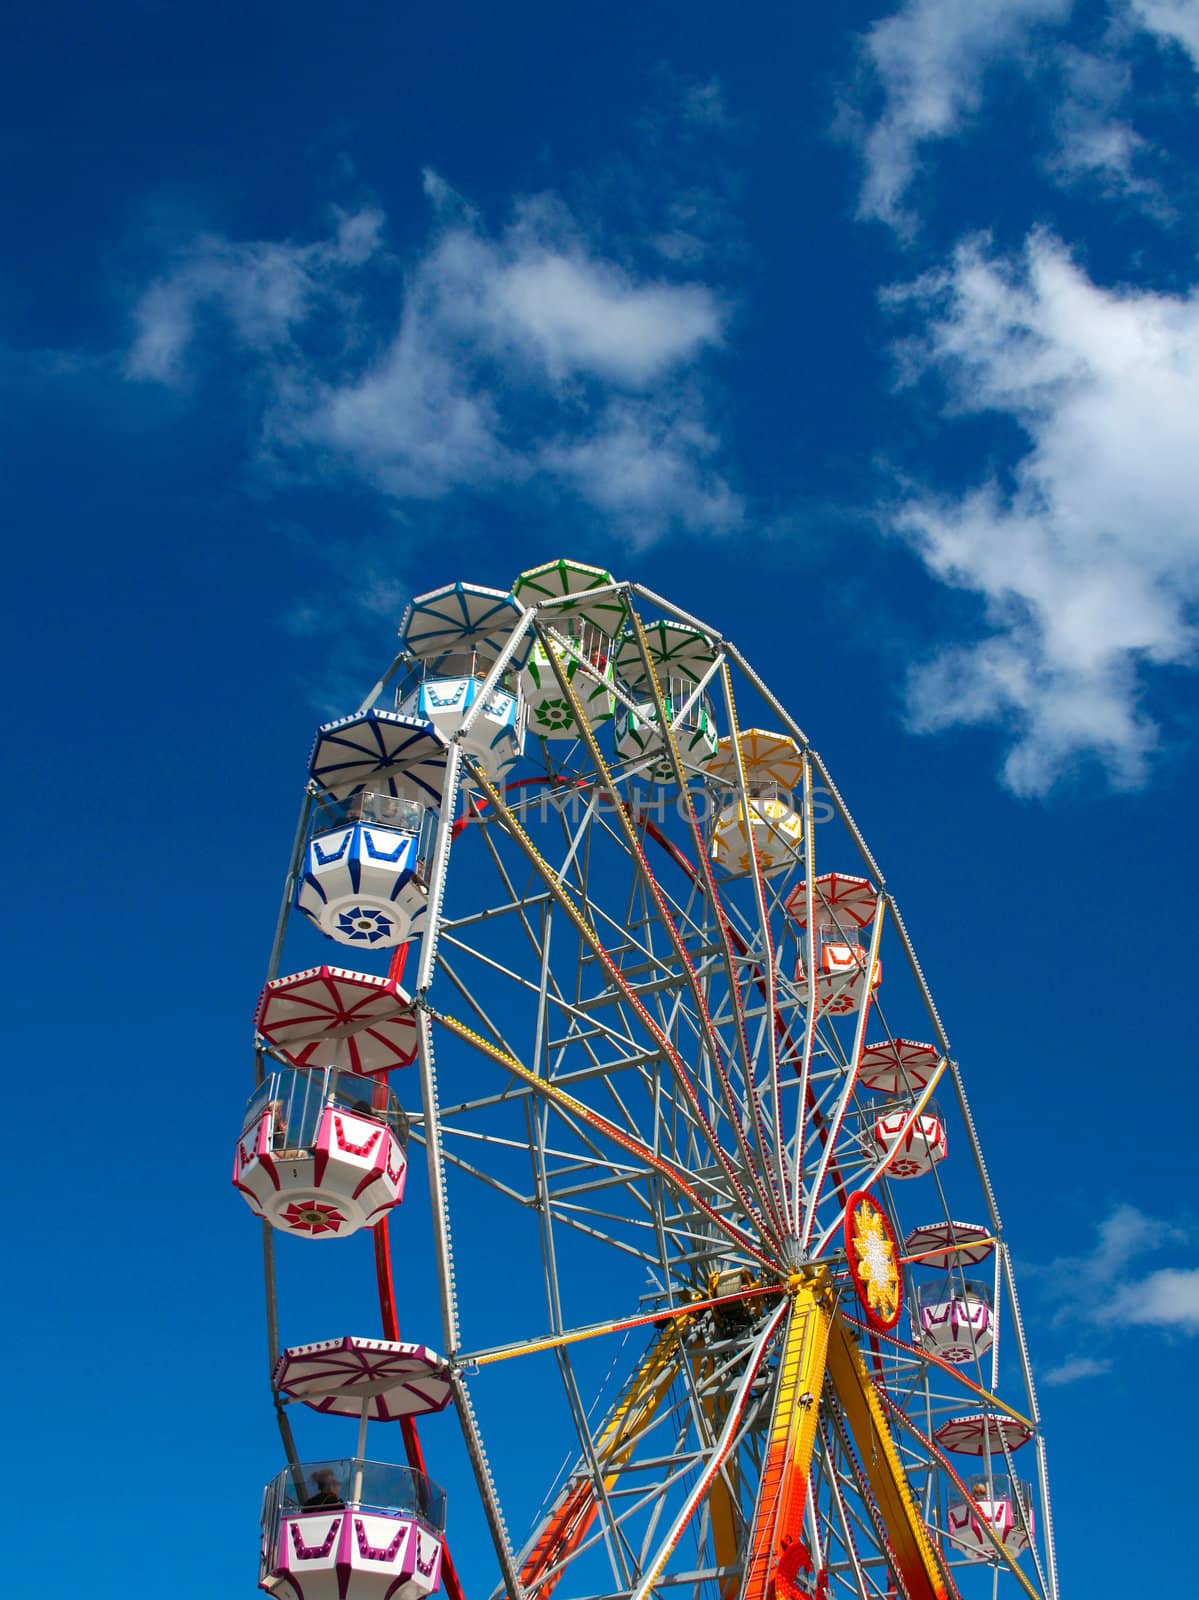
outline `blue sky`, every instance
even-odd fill
[[[1178,1580],[1191,1501],[1173,1458],[1199,1328],[1188,965],[1198,881],[1193,847],[1195,607],[1199,578],[1199,282],[1195,232],[1199,11],[1195,0],[911,0],[898,7],[760,8],[747,18],[708,4],[414,8],[117,4],[45,4],[9,18],[0,107],[7,245],[0,260],[0,361],[11,715],[37,725],[12,766],[8,938],[18,1107],[10,1370],[55,1378],[13,1386],[16,1454],[68,1473],[92,1593],[150,1594],[177,1545],[181,1502],[203,1499],[209,1545],[172,1579],[179,1597],[253,1591],[258,1490],[277,1464],[265,1379],[256,1232],[224,1179],[250,1066],[249,1030],[314,722],[353,706],[388,658],[405,598],[457,577],[505,587],[520,568],[565,553],[639,579],[726,630],[786,700],[826,758],[899,896],[965,1072],[1025,1285],[1030,1342],[1042,1381],[1066,1588],[1101,1587],[1112,1557],[1094,1511],[1137,1533],[1137,1572],[1146,1590]],[[339,1260],[337,1321],[373,1329],[366,1244]],[[36,1537],[22,1541],[15,1592],[75,1593]],[[101,1485],[136,1483],[148,1530],[134,1544]],[[59,1497],[32,1525],[62,1533]],[[418,1182],[404,1224],[422,1226]]]

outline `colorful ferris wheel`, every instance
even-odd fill
[[[396,659],[360,708],[318,729],[268,976],[256,1013],[258,1075],[236,1147],[234,1182],[263,1223],[273,1390],[285,1460],[263,1497],[260,1587],[287,1600],[407,1600],[464,1593],[450,1550],[491,1540],[494,1596],[517,1600],[784,1600],[812,1597],[1058,1596],[1045,1451],[1011,1259],[959,1069],[893,896],[816,750],[734,645],[657,595],[579,562],[560,560],[518,575],[509,593],[455,582],[410,602]],[[382,1331],[330,1327],[318,1249],[371,1229]],[[392,1269],[410,1164],[426,1175],[439,1308]],[[434,1472],[455,1411],[476,1487],[447,1509]],[[291,1423],[296,1404],[326,1414],[324,1456],[302,1460]],[[297,1305],[281,1309],[277,1269],[282,1254],[305,1259]],[[305,1317],[306,1344],[282,1347],[279,1318]]]

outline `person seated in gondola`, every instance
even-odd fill
[[[345,1505],[341,1493],[341,1485],[336,1473],[332,1468],[325,1467],[318,1470],[314,1476],[314,1493],[302,1502],[305,1510],[325,1507],[340,1508]]]
[[[287,1142],[287,1121],[286,1108],[282,1098],[276,1098],[268,1101],[267,1110],[271,1120],[271,1138],[272,1146],[275,1151],[281,1151]]]
[[[358,1098],[350,1102],[349,1109],[358,1115],[380,1121],[385,1121],[391,1128],[402,1145],[406,1145],[409,1131],[409,1120],[404,1110],[397,1105],[393,1109],[373,1106],[364,1099]]]
[[[277,1098],[269,1102],[268,1109],[272,1119],[272,1136],[271,1140],[273,1153],[281,1159],[296,1159],[306,1156],[309,1152],[295,1139],[288,1139],[288,1113],[283,1099]]]

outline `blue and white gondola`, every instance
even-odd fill
[[[483,693],[486,677],[521,622],[522,608],[510,593],[459,582],[414,599],[406,610],[400,631],[403,647],[416,662],[416,671],[400,692],[399,712],[434,725],[449,741],[456,737]],[[531,640],[525,637],[512,652],[512,675],[491,689],[460,742],[464,752],[478,761],[490,779],[498,780],[522,757],[524,742],[524,713],[519,691],[519,670],[528,656]]]

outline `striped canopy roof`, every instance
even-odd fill
[[[361,1417],[365,1405],[367,1420],[386,1421],[443,1410],[453,1395],[448,1369],[443,1359],[423,1345],[349,1336],[285,1349],[276,1363],[271,1379],[278,1390],[323,1413]]]
[[[511,593],[457,581],[413,599],[405,611],[400,630],[401,644],[414,655],[431,664],[446,654],[475,651],[486,661],[493,661],[505,647],[522,615],[522,607]],[[514,666],[522,666],[530,649],[530,641],[523,641],[512,657]]]

